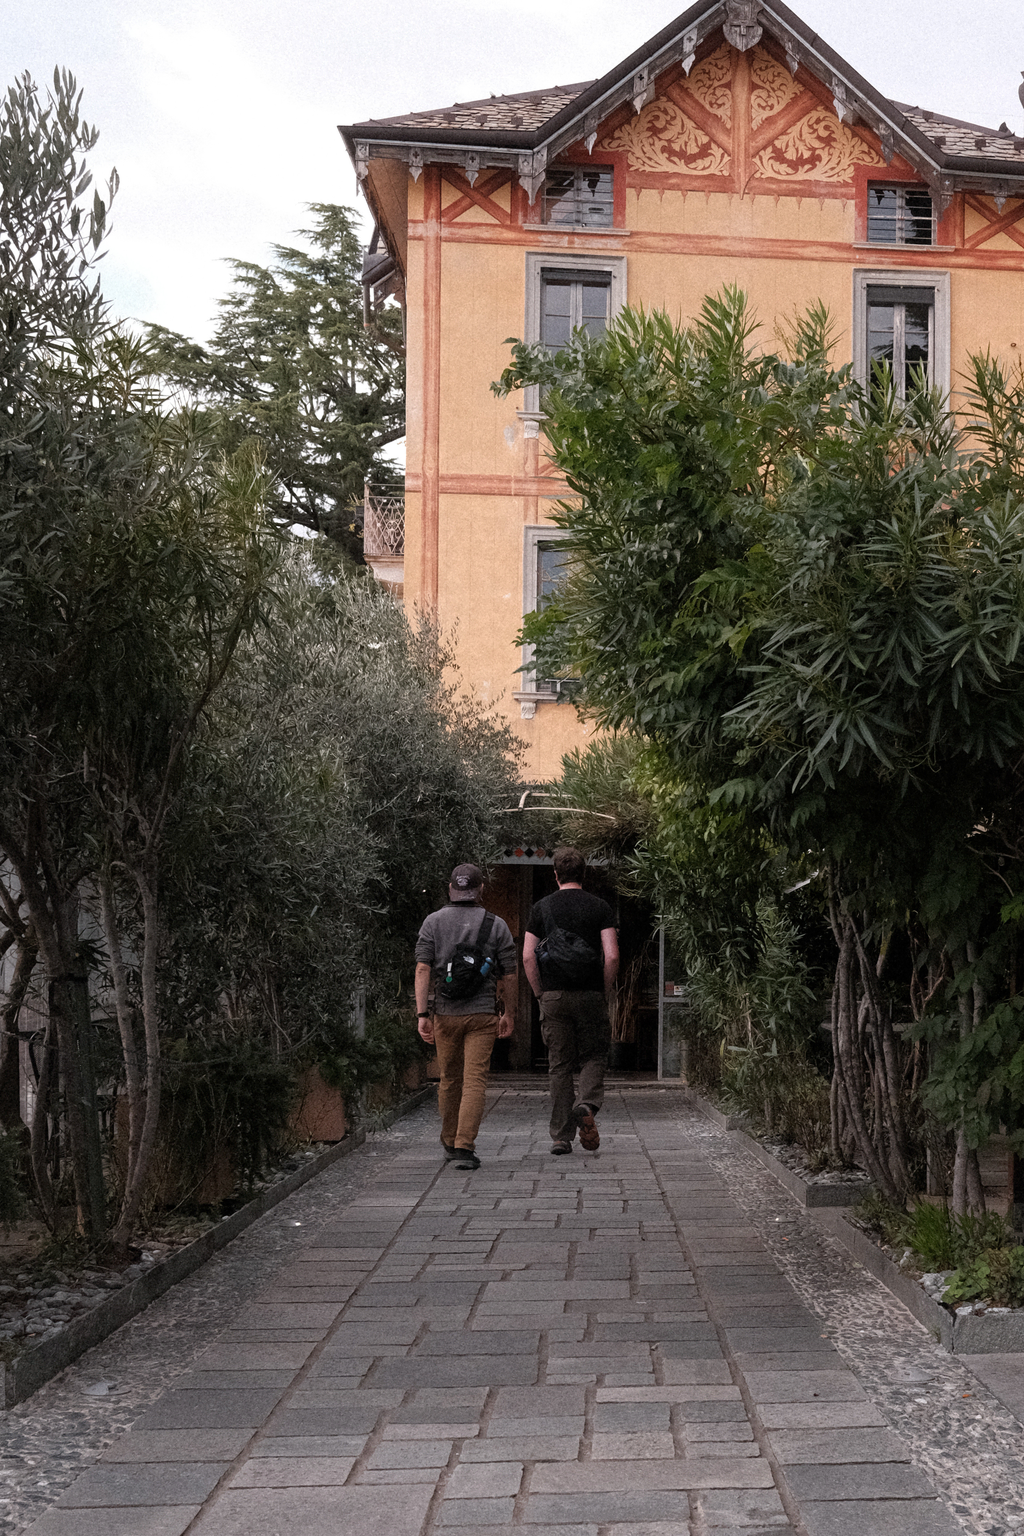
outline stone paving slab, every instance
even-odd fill
[[[415,1132],[358,1155],[378,1159],[373,1179],[319,1210],[277,1265],[169,1380],[165,1391],[26,1529],[36,1536],[295,1536],[515,1536],[719,1536],[797,1530],[804,1536],[1005,1536],[1024,1524],[1018,1438],[1010,1461],[997,1408],[977,1382],[958,1396],[992,1421],[996,1450],[951,1472],[918,1432],[914,1417],[944,1366],[910,1372],[897,1400],[881,1389],[876,1368],[858,1359],[858,1342],[820,1302],[823,1239],[793,1241],[807,1217],[761,1167],[663,1089],[611,1093],[601,1117],[601,1151],[557,1160],[548,1156],[543,1095],[495,1083],[480,1138],[481,1170],[465,1175],[440,1160],[436,1119],[420,1116]],[[890,1349],[935,1353],[919,1324],[890,1305],[885,1320]],[[848,1295],[879,1297],[877,1283],[836,1257]],[[972,1484],[999,1478],[999,1524],[993,1495],[973,1499]],[[944,1401],[957,1400],[960,1366],[943,1380]],[[818,1262],[818,1291],[805,1281]]]
[[[200,1512],[199,1506],[178,1506],[174,1508],[74,1510],[56,1508],[49,1511],[31,1526],[33,1536],[182,1536]]]

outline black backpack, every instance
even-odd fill
[[[437,993],[448,1001],[462,1000],[474,996],[497,966],[495,957],[485,952],[495,919],[494,913],[485,912],[475,944],[458,943],[446,964],[438,968]]]
[[[588,983],[592,985],[595,968],[604,959],[598,952],[578,934],[556,926],[551,928],[535,951],[545,989],[552,990],[562,987],[583,989]]]

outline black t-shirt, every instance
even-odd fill
[[[615,927],[615,918],[611,906],[602,899],[580,889],[558,890],[533,905],[525,930],[542,940],[555,927],[577,934],[602,957],[595,962],[592,974],[583,984],[577,981],[565,990],[603,990],[604,980],[601,932]],[[546,975],[543,979],[549,987],[555,979]]]

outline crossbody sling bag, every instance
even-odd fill
[[[486,951],[495,920],[494,913],[485,912],[475,942],[471,944],[462,941],[456,945],[449,960],[438,969],[437,992],[448,1001],[463,1000],[474,996],[495,970],[496,958]]]

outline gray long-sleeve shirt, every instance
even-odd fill
[[[423,923],[416,943],[415,956],[417,963],[427,964],[435,971],[446,964],[458,943],[475,944],[486,910],[478,904],[461,902],[450,904],[430,914]],[[514,972],[517,964],[515,942],[508,927],[500,917],[495,916],[487,948],[497,959],[496,969],[479,990],[469,998],[450,1000],[435,994],[434,1011],[440,1015],[492,1014],[496,1012],[496,980],[500,976]]]

